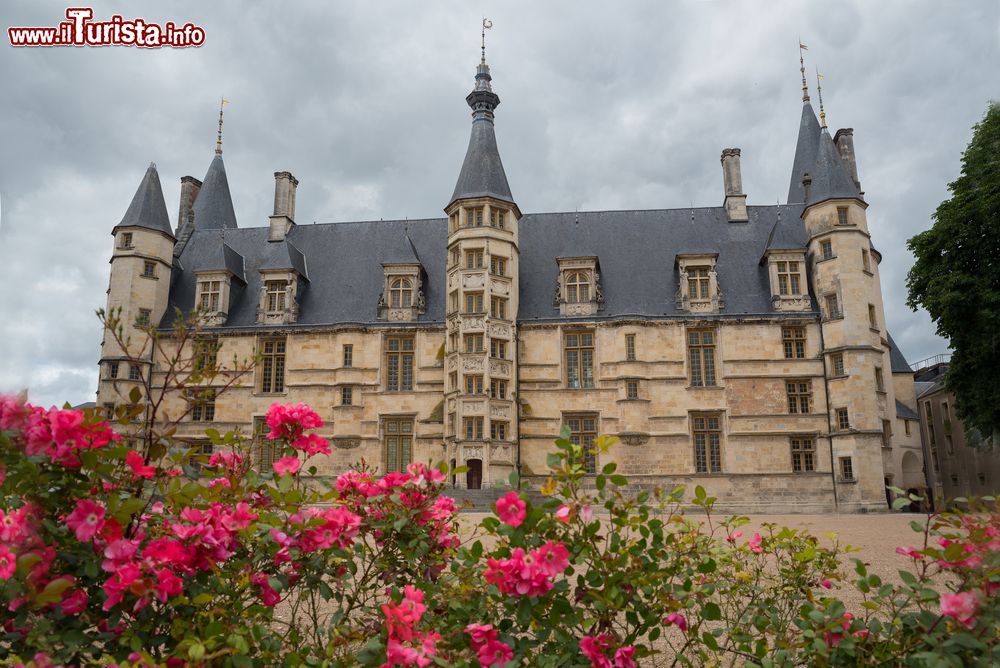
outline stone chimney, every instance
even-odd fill
[[[811,188],[812,184],[812,180],[811,176],[807,172],[803,176],[802,182],[804,193],[804,202],[807,203],[809,202]]]
[[[842,159],[848,167],[852,178],[859,192],[861,188],[857,168],[853,137],[853,128],[843,128],[836,131],[834,138],[834,142]]]
[[[749,221],[746,203],[746,196],[742,191],[742,183],[740,161],[741,150],[737,148],[727,148],[722,151],[721,160],[723,169],[725,198],[724,204],[729,222],[745,222]]]
[[[180,201],[178,219],[178,237],[186,227],[193,227],[194,214],[193,213],[193,206],[202,184],[199,180],[192,176],[185,176],[181,178]]]
[[[274,172],[275,182],[274,211],[270,219],[269,241],[282,241],[294,225],[296,188],[299,182],[289,171]]]

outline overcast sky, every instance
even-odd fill
[[[224,145],[227,171],[240,227],[266,226],[273,199],[273,171],[290,170],[299,180],[297,222],[439,217],[453,189],[468,140],[470,117],[465,101],[479,56],[479,23],[485,14],[495,23],[487,38],[494,88],[502,100],[496,119],[499,146],[514,196],[524,212],[717,206],[723,201],[720,149],[741,147],[744,190],[751,205],[785,200],[801,107],[797,39],[808,44],[807,68],[824,73],[824,99],[831,128],[852,127],[873,242],[883,255],[881,273],[889,330],[911,362],[947,350],[926,314],[905,307],[905,276],[913,261],[905,240],[926,227],[960,167],[960,156],[990,99],[998,99],[1000,3],[985,2],[828,1],[483,2],[94,2],[95,20],[117,14],[159,23],[190,21],[206,29],[202,48],[145,50],[131,47],[13,49],[5,39],[7,26],[53,26],[63,19],[64,3],[4,0],[0,11],[4,32],[0,55],[0,328],[0,391],[26,389],[37,404],[93,401],[102,332],[93,311],[105,304],[113,226],[121,219],[149,161],[158,165],[172,223],[176,225],[180,176],[203,177],[213,155],[219,97],[227,97]]]

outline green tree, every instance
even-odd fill
[[[969,429],[986,435],[1000,432],[1000,105],[992,102],[981,122],[975,126],[972,140],[963,154],[961,175],[948,186],[952,196],[940,204],[935,213],[933,227],[909,240],[908,246],[917,259],[908,276],[908,304],[911,308],[924,307],[936,324],[938,333],[949,340],[953,353],[945,384],[956,396],[958,413]]]

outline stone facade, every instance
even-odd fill
[[[170,306],[187,311],[209,304],[204,335],[216,346],[223,384],[230,360],[256,361],[255,368],[193,418],[187,396],[171,393],[163,407],[166,417],[186,415],[177,436],[203,443],[205,427],[253,436],[271,403],[307,403],[321,414],[333,454],[312,461],[321,476],[332,476],[363,460],[385,471],[419,460],[469,467],[454,483],[458,487],[502,486],[514,470],[532,487],[546,474],[546,454],[564,426],[584,445],[598,434],[617,435],[622,441],[607,452],[588,453],[584,465],[593,472],[611,461],[638,486],[702,485],[727,510],[867,512],[887,509],[887,484],[919,488],[924,458],[908,412],[917,408],[912,377],[886,333],[877,251],[873,250],[849,130],[832,139],[805,102],[788,205],[748,208],[742,186],[738,148],[723,151],[724,205],[710,210],[574,214],[523,215],[510,193],[496,147],[492,118],[499,99],[492,91],[489,67],[482,61],[468,102],[474,113],[469,149],[444,221],[350,224],[357,248],[330,241],[345,225],[294,226],[296,178],[287,172],[276,172],[275,208],[266,228],[237,228],[220,150],[202,184],[185,176],[177,233],[162,225],[167,213],[134,205],[116,228],[108,306],[121,307],[127,330],[141,312],[166,327]],[[98,404],[119,404],[138,383],[109,373],[112,363],[133,363],[106,337]],[[134,349],[154,387],[163,384],[165,360]],[[158,177],[153,167],[135,197],[162,206]],[[660,280],[653,298],[637,296],[648,280]],[[637,244],[623,264],[611,246]],[[661,252],[641,236],[651,234],[674,250]],[[273,454],[257,442],[262,469]],[[367,260],[370,268],[334,272]],[[553,251],[538,259],[542,241]]]

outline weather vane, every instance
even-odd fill
[[[817,67],[816,72],[818,97],[820,108],[820,112],[821,128],[827,128],[826,117],[822,98],[821,87],[821,81],[824,77],[819,73]]]
[[[808,50],[808,48],[799,38],[800,64],[800,70],[802,77],[802,81],[803,101],[806,102],[810,100],[805,73],[803,51]]]
[[[215,151],[216,155],[222,155],[222,140],[223,118],[223,109],[225,104],[230,102],[223,97],[220,97],[220,108],[218,126],[217,143]]]
[[[485,30],[493,28],[493,23],[489,19],[484,17],[482,21],[482,39],[481,44],[482,58],[482,62],[485,63]]]

